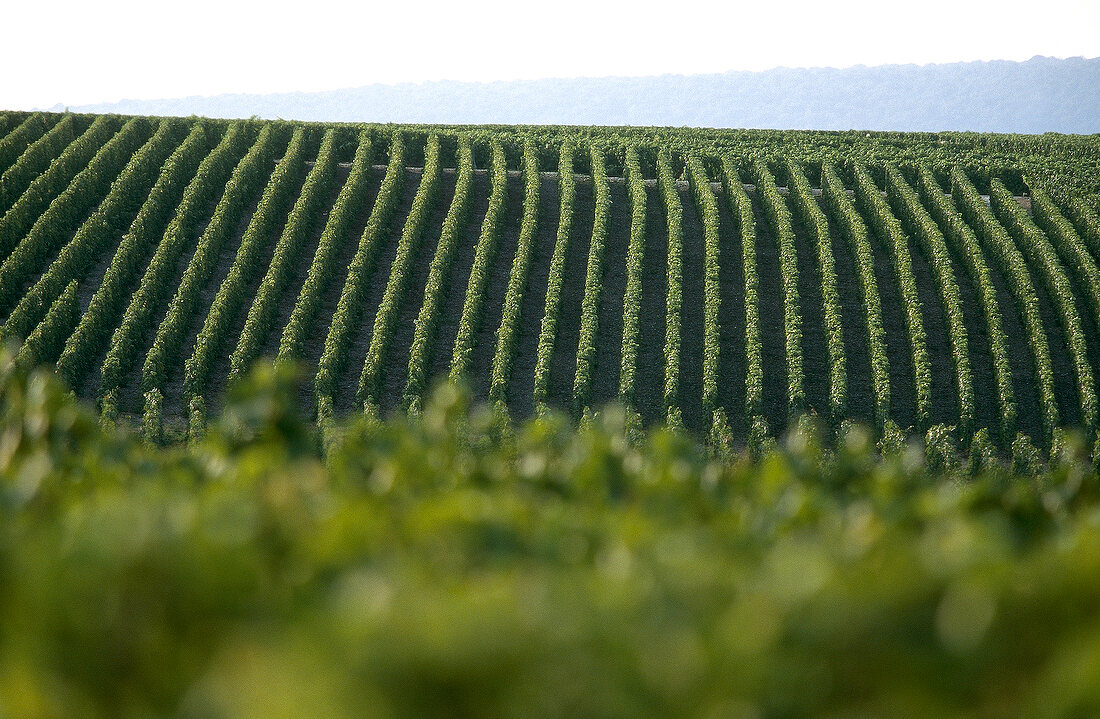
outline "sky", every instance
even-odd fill
[[[154,0],[58,1],[12,3],[2,11],[5,28],[0,43],[0,109],[21,109],[238,92],[258,93],[329,90],[370,84],[443,80],[488,81],[557,77],[710,73],[780,67],[842,67],[899,63],[935,63],[994,59],[1025,60],[1035,55],[1100,57],[1100,0],[917,0],[899,3],[864,0],[705,1],[701,0],[558,0],[553,3],[491,0],[355,2],[329,0],[250,2],[207,0],[167,3]]]

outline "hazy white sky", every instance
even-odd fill
[[[559,0],[555,2],[399,0],[385,2],[189,0],[167,3],[155,0],[59,1],[6,3],[0,15],[0,108],[12,109],[235,92],[310,91],[382,83],[447,79],[479,80],[760,70],[778,66],[801,67],[1003,59],[1023,60],[1035,55],[1100,57],[1100,0],[907,0],[780,0],[775,3],[697,0]]]

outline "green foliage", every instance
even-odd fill
[[[899,217],[908,229],[910,236],[915,237],[930,263],[934,280],[942,302],[943,315],[948,331],[948,340],[955,369],[956,389],[958,396],[958,418],[961,435],[968,436],[974,421],[974,400],[969,347],[959,289],[951,263],[951,257],[944,238],[934,220],[921,205],[917,194],[894,166],[887,166],[886,171],[886,186],[888,195]]]
[[[1032,197],[1034,219],[1015,201],[999,180],[994,180],[991,189],[991,203],[1001,220],[1015,236],[1027,255],[1033,267],[1038,267],[1052,301],[1056,307],[1075,367],[1084,424],[1094,430],[1099,417],[1094,374],[1088,358],[1081,308],[1077,304],[1083,305],[1085,314],[1090,312],[1094,322],[1100,319],[1100,270],[1070,224],[1063,218],[1041,188]],[[1074,295],[1070,274],[1081,288],[1080,299]]]
[[[66,338],[75,326],[79,312],[79,305],[77,297],[77,281],[73,280],[51,305],[45,317],[22,345],[16,357],[16,361],[21,367],[30,368],[42,364],[53,363],[60,352]]]
[[[422,177],[407,218],[380,305],[375,318],[370,343],[359,383],[358,396],[361,401],[374,402],[385,369],[386,353],[411,279],[412,267],[438,194],[441,172],[440,149],[438,136],[429,140]]]
[[[489,203],[482,225],[473,263],[464,296],[463,307],[452,355],[450,377],[452,381],[464,381],[470,369],[471,358],[483,318],[485,297],[498,244],[507,187],[507,161],[503,146],[498,141],[492,144],[492,157],[490,165],[491,183]]]
[[[832,423],[838,424],[847,414],[847,374],[845,359],[842,319],[834,258],[828,220],[814,198],[811,186],[803,171],[801,164],[787,157],[785,167],[788,177],[789,196],[802,224],[816,249],[821,281],[823,322],[829,371],[829,400],[828,415]]]
[[[320,308],[322,296],[336,273],[339,249],[349,234],[352,222],[366,199],[368,189],[367,184],[373,153],[370,132],[365,130],[360,134],[350,173],[329,213],[308,273],[287,325],[283,330],[278,356],[282,360],[294,360],[303,356],[306,344],[312,332]]]
[[[1100,186],[1089,173],[1096,140],[939,134],[757,132],[653,128],[382,126],[17,113],[0,113],[0,194],[15,204],[0,219],[0,335],[30,335],[71,283],[93,296],[85,314],[57,326],[58,371],[80,395],[100,394],[107,424],[138,425],[133,365],[144,358],[142,387],[164,390],[163,422],[169,443],[201,435],[209,403],[215,424],[223,393],[218,371],[229,360],[230,385],[281,331],[281,358],[314,358],[313,338],[326,336],[313,387],[326,448],[342,433],[330,399],[352,390],[344,365],[371,286],[384,291],[370,328],[358,394],[375,416],[398,409],[378,397],[400,321],[419,308],[401,407],[421,415],[445,297],[462,306],[450,374],[487,390],[499,416],[528,403],[508,390],[532,383],[535,414],[544,415],[547,401],[572,408],[574,421],[599,422],[591,405],[593,369],[621,347],[619,393],[636,431],[642,420],[634,407],[639,355],[663,350],[663,388],[664,411],[644,421],[709,429],[714,457],[728,456],[742,445],[765,457],[806,408],[801,319],[809,297],[800,297],[794,221],[805,230],[807,263],[819,266],[828,388],[826,443],[833,447],[848,414],[848,370],[869,360],[876,440],[892,436],[886,330],[875,273],[900,287],[905,326],[894,328],[911,347],[925,460],[953,452],[931,452],[931,352],[949,351],[959,403],[957,415],[933,419],[955,425],[952,442],[969,447],[977,403],[984,417],[998,416],[996,451],[1006,451],[1019,430],[1015,389],[1034,411],[1022,377],[1011,377],[1010,351],[1025,350],[1033,360],[1043,431],[1029,438],[1052,467],[1066,451],[1065,430],[1082,429],[1093,442],[1100,413],[1089,332],[1100,318],[1096,217]],[[773,427],[758,421],[763,405],[762,307],[783,316],[783,358],[789,416]],[[582,297],[562,303],[565,260],[574,223],[575,182],[592,182],[593,192],[576,212],[594,212]],[[440,178],[453,164],[458,178],[423,297],[408,296]],[[550,265],[533,275],[540,177],[557,170],[562,208]],[[740,183],[753,181],[781,263],[779,294],[760,296],[753,205]],[[546,291],[533,377],[511,379],[522,317],[525,293]],[[491,190],[470,272],[449,289],[451,265],[472,250],[462,243],[478,166],[489,169]],[[664,348],[639,348],[644,274],[652,269],[662,276]],[[373,269],[405,193],[401,183],[423,159],[424,173],[386,278]],[[666,208],[668,251],[659,268],[644,262],[647,184]],[[498,254],[506,196],[516,188],[521,169],[524,204],[515,255],[504,265]],[[625,266],[605,266],[604,245],[626,237],[608,191],[623,176],[631,216]],[[623,335],[608,338],[599,326],[604,282],[618,283],[625,269]],[[575,375],[548,387],[559,323],[578,334]],[[744,347],[720,364],[721,340],[740,342],[740,317],[720,327],[722,292],[742,290],[745,303]],[[909,241],[927,258],[938,306],[921,308]],[[489,280],[509,274],[499,327],[484,327]],[[682,338],[682,300],[686,290],[702,298],[700,337]],[[684,237],[684,188],[690,191],[702,227],[700,237]],[[681,415],[680,389],[701,385],[702,416]],[[739,383],[745,379],[745,407],[718,407],[724,383]],[[702,249],[701,288],[685,288],[684,259]],[[469,365],[476,345],[495,331],[490,367]],[[986,373],[985,343],[994,362],[991,387],[975,387],[970,362]],[[681,366],[681,344],[702,345],[702,366]],[[942,309],[946,334],[924,338],[923,321]],[[1011,295],[1022,324],[1004,322],[998,291]],[[354,252],[344,287],[332,287],[340,258]],[[375,193],[375,153],[389,158],[387,177]],[[885,443],[899,456],[915,452],[903,436]],[[837,287],[854,258],[856,288]],[[528,288],[529,278],[550,270],[546,287]],[[311,261],[299,255],[313,240],[319,245]],[[102,381],[83,380],[102,360]],[[244,231],[235,258],[225,248]],[[874,240],[887,248],[876,268]],[[183,401],[169,379],[183,379]],[[366,218],[362,238],[347,237]],[[709,190],[720,178],[724,200]],[[580,316],[560,317],[579,302]],[[726,256],[722,241],[741,244]],[[100,287],[87,285],[106,268]],[[343,174],[349,178],[328,207]],[[941,190],[950,177],[954,198]]]
[[[861,304],[867,331],[868,348],[871,371],[875,422],[883,427],[890,418],[889,363],[886,348],[885,330],[882,317],[881,300],[874,271],[874,258],[865,225],[832,165],[822,165],[821,181],[824,201],[840,230],[854,259],[861,292]]]
[[[719,315],[721,300],[719,284],[719,268],[720,242],[718,232],[718,206],[705,169],[697,157],[689,157],[685,163],[693,195],[703,227],[704,260],[703,277],[704,316],[702,399],[703,410],[707,424],[713,424],[713,413],[717,407],[718,397],[720,338]]]
[[[360,321],[370,276],[403,190],[405,179],[404,139],[396,134],[391,139],[386,173],[349,268],[347,277],[324,344],[314,385],[317,398],[335,395],[336,378],[346,364],[348,347],[354,329]],[[417,242],[438,183],[438,143],[437,139],[429,152],[417,198],[419,210],[409,215],[412,221],[401,241],[406,253],[406,266],[410,243]],[[375,332],[380,330],[379,322],[385,324],[394,311],[396,285],[387,281],[388,309],[375,318]],[[375,357],[368,356],[364,371],[372,376],[377,367],[379,346],[372,335]],[[361,378],[358,396],[363,401],[365,373]]]
[[[604,258],[610,210],[610,191],[605,166],[605,158],[602,150],[593,145],[590,149],[591,176],[594,198],[594,218],[585,278],[584,293],[581,304],[579,336],[572,398],[575,415],[587,411],[591,390],[592,374],[596,360],[600,300],[602,291],[604,268]]]
[[[424,299],[416,323],[410,351],[409,367],[403,402],[407,407],[419,406],[421,396],[426,389],[433,343],[437,332],[444,295],[452,269],[456,247],[461,232],[469,222],[471,189],[473,182],[473,161],[472,148],[468,139],[464,138],[459,141],[458,151],[456,187],[452,203],[444,220],[440,238],[429,270]]]
[[[105,248],[124,228],[124,223],[141,198],[145,197],[154,183],[162,165],[181,140],[182,123],[168,120],[159,123],[155,133],[131,158],[117,178],[110,184],[108,193],[95,211],[80,226],[71,240],[66,243],[50,266],[22,296],[6,320],[0,333],[3,337],[23,337],[39,321],[51,302],[71,279],[83,277]],[[81,202],[86,204],[88,200],[68,191],[64,195],[72,203]],[[108,175],[94,160],[88,169]],[[77,187],[81,193],[93,193],[86,187]]]
[[[645,247],[646,201],[646,191],[637,149],[632,145],[625,150],[624,173],[630,202],[631,218],[629,240],[626,256],[626,286],[624,292],[623,336],[621,358],[620,387],[619,393],[621,401],[628,407],[632,407],[635,400],[638,346],[640,333],[640,318]]]
[[[307,175],[300,194],[291,210],[274,250],[272,260],[260,284],[245,321],[245,325],[230,358],[230,380],[237,380],[258,356],[275,320],[278,301],[287,288],[303,245],[313,229],[324,202],[327,200],[335,180],[337,161],[335,131],[331,129],[325,132],[314,164]]]
[[[556,339],[561,307],[565,261],[571,232],[576,191],[573,165],[574,147],[571,141],[562,142],[559,158],[560,206],[559,221],[547,284],[545,308],[541,323],[535,370],[533,398],[536,406],[544,405],[548,392],[551,360]]]
[[[152,445],[159,445],[164,443],[163,393],[158,387],[144,393],[144,411],[142,419],[141,431],[142,437],[146,442]]]
[[[1099,210],[1093,208],[1081,198],[1075,197],[1070,200],[1066,208],[1067,213],[1081,237],[1088,247],[1094,259],[1100,260],[1100,219]]]
[[[667,152],[660,152],[657,161],[657,181],[666,210],[667,232],[667,283],[665,335],[665,367],[663,393],[664,405],[672,418],[672,410],[679,407],[682,294],[682,262],[683,250],[682,215],[683,209],[671,167],[671,158]]]
[[[956,257],[961,258],[961,263],[975,289],[984,321],[991,354],[1001,423],[999,429],[1002,440],[1007,444],[1016,434],[1017,408],[1010,369],[1008,340],[1003,327],[1003,320],[990,268],[980,245],[973,231],[962,218],[949,195],[945,195],[929,169],[923,165],[918,172],[921,198],[939,227],[943,228],[942,237],[949,243]]]
[[[1096,429],[1099,409],[1096,391],[1096,379],[1093,375],[1085,342],[1085,334],[1073,289],[1070,285],[1066,270],[1052,244],[1010,194],[999,179],[993,179],[990,188],[990,205],[1003,226],[1007,229],[1021,248],[1045,287],[1066,337],[1066,342],[1076,375],[1078,395],[1080,399],[1081,419],[1089,430]],[[1082,273],[1093,271],[1085,276],[1087,288],[1089,281],[1100,281],[1100,276],[1090,258],[1084,256],[1077,265]],[[1089,289],[1089,298],[1095,298],[1100,309],[1100,286]]]
[[[0,138],[0,172],[5,174],[22,156],[28,149],[52,129],[69,119],[70,127],[73,121],[71,115],[52,116],[39,112],[26,115],[15,128]],[[0,185],[7,184],[0,181]]]
[[[788,380],[787,405],[790,413],[795,414],[805,410],[806,406],[802,341],[802,313],[798,285],[799,271],[791,215],[777,188],[774,177],[764,161],[758,158],[752,164],[752,177],[778,250],[783,297],[785,342],[785,360]]]
[[[741,179],[731,159],[725,156],[721,167],[723,188],[729,204],[729,208],[738,228],[742,245],[742,253],[745,313],[745,329],[746,395],[744,415],[747,426],[754,427],[763,407],[763,371],[760,327],[759,276],[757,272],[755,221],[751,201],[746,192]]]
[[[680,432],[661,430],[629,439],[627,413],[609,410],[589,417],[580,431],[552,413],[513,429],[500,410],[470,408],[464,391],[443,385],[414,417],[381,421],[365,416],[335,427],[323,460],[313,431],[296,417],[294,377],[286,363],[261,368],[235,385],[219,418],[188,447],[160,448],[159,391],[147,396],[143,441],[103,428],[46,373],[26,373],[5,353],[0,358],[0,550],[1,702],[12,716],[364,716],[705,716],[740,708],[765,716],[853,715],[869,711],[960,716],[1093,714],[1100,706],[1092,671],[1100,644],[1100,537],[1096,475],[1073,451],[1047,468],[1024,438],[1013,455],[1022,475],[988,462],[969,480],[949,460],[936,470],[917,451],[877,457],[865,430],[848,426],[836,451],[823,450],[814,424],[802,420],[782,444],[761,440],[761,461],[718,461]]]
[[[931,418],[932,372],[927,346],[927,337],[921,312],[921,304],[916,285],[907,238],[898,220],[892,213],[886,201],[863,164],[856,164],[853,169],[856,201],[864,216],[870,223],[880,241],[887,249],[891,258],[891,269],[900,292],[914,371],[915,400],[918,429],[928,428]]]
[[[244,232],[236,255],[227,275],[215,295],[202,327],[196,338],[194,347],[184,366],[184,391],[187,396],[200,395],[204,393],[216,354],[220,352],[238,312],[246,300],[247,283],[258,271],[264,246],[271,242],[274,230],[279,221],[286,217],[295,191],[299,189],[305,172],[306,135],[301,127],[294,131],[284,155],[274,169]]]
[[[507,388],[511,377],[515,354],[524,294],[527,288],[531,264],[535,248],[535,235],[537,231],[540,181],[537,152],[532,144],[527,144],[524,149],[523,164],[524,202],[520,232],[509,278],[491,371],[489,400],[502,402],[507,399]]]
[[[34,178],[26,189],[0,219],[0,256],[7,257],[24,238],[55,199],[68,187],[70,182],[83,170],[104,144],[117,133],[119,124],[115,118],[100,116],[74,141],[66,146],[63,152],[43,171]]]
[[[1036,291],[1023,256],[967,177],[957,168],[951,172],[952,196],[965,218],[981,239],[985,253],[993,258],[1012,294],[1017,312],[1025,329],[1027,341],[1033,358],[1045,441],[1049,440],[1059,423],[1059,414],[1054,392],[1054,378],[1049,346],[1040,315]]]
[[[185,189],[173,216],[163,233],[122,318],[113,335],[102,366],[99,397],[122,384],[124,376],[134,364],[155,318],[172,288],[169,282],[180,256],[191,242],[197,223],[207,206],[225,186],[248,141],[248,131],[243,123],[237,121],[228,128],[218,144],[202,161]],[[119,269],[124,272],[133,260],[128,259]]]
[[[253,198],[263,185],[271,170],[271,164],[288,141],[282,127],[276,124],[265,124],[252,148],[248,151],[234,170],[185,270],[164,318],[158,327],[142,370],[142,386],[145,390],[163,386],[177,360],[190,322],[200,300],[200,294],[214,272],[222,250],[246,212]]]
[[[0,216],[6,213],[37,176],[47,169],[52,161],[57,158],[74,139],[75,118],[71,115],[65,115],[46,132],[24,146],[14,163],[7,167],[0,178]],[[0,155],[12,154],[24,142],[48,126],[48,120],[39,114],[41,122],[28,119],[21,131],[5,138],[0,149]]]
[[[86,163],[42,213],[34,219],[27,232],[0,264],[0,312],[8,312],[18,301],[19,295],[33,273],[40,272],[44,262],[68,240],[72,232],[78,228],[93,208],[106,196],[113,182],[130,157],[150,136],[150,123],[142,118],[133,118],[118,133],[96,150],[90,160],[83,158]],[[67,159],[76,167],[81,160],[82,156],[78,154]],[[93,141],[88,139],[87,146],[93,146]],[[58,163],[62,163],[66,158],[59,158]],[[6,214],[0,225],[8,219]]]
[[[97,356],[93,350],[106,340],[128,296],[127,292],[141,268],[141,260],[156,246],[185,187],[209,148],[209,131],[202,123],[196,123],[183,142],[168,159],[120,244],[76,329],[68,340],[57,365],[57,371],[68,384],[75,387],[92,367],[92,357]]]

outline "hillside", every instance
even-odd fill
[[[680,423],[696,434],[740,446],[755,436],[781,434],[790,418],[809,411],[835,427],[850,419],[884,430],[924,432],[934,425],[953,427],[961,444],[984,427],[1005,450],[1020,431],[1046,447],[1059,426],[1095,431],[1100,360],[1100,280],[1095,139],[958,134],[838,133],[625,129],[402,127],[7,113],[0,148],[0,335],[27,338],[24,361],[57,362],[58,374],[111,418],[163,417],[177,437],[218,414],[227,387],[261,355],[299,361],[310,379],[298,400],[306,417],[414,408],[437,378],[467,381],[476,397],[503,402],[518,420],[545,404],[578,417],[615,399],[638,412],[643,424]]]
[[[0,717],[146,719],[150,717],[542,717],[1093,716],[1100,714],[1100,404],[1100,138],[1079,136],[335,124],[0,112]]]
[[[154,100],[130,100],[77,107],[75,111],[234,118],[259,117],[317,121],[674,126],[942,131],[1099,133],[1100,129],[1100,59],[1035,57],[1025,62],[1004,61],[836,68],[778,68],[767,71],[645,77],[570,78],[480,83],[449,81],[368,86],[320,92],[224,95]]]

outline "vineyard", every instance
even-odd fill
[[[424,397],[441,378],[460,381],[519,420],[553,408],[580,420],[616,400],[641,424],[681,426],[716,446],[755,446],[809,412],[835,431],[849,420],[871,426],[882,438],[917,432],[965,448],[977,441],[1008,454],[1029,443],[1048,451],[1068,427],[1094,436],[1100,422],[1100,143],[1094,137],[690,130],[630,128],[382,126],[20,113],[0,113],[0,338],[24,340],[17,362],[51,365],[78,396],[95,402],[105,420],[137,426],[153,441],[200,436],[253,361],[266,356],[299,363],[308,379],[298,399],[301,413],[323,425],[353,412],[419,411]]]
[[[1100,136],[784,132],[637,128],[393,126],[0,112],[0,717],[505,717],[1100,716]]]

